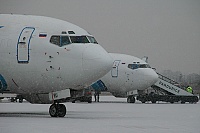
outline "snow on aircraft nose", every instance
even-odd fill
[[[113,60],[109,54],[99,45],[92,45],[94,46],[87,47],[83,53],[82,58],[82,67],[85,72],[85,74],[86,72],[89,79],[89,75],[93,80],[95,79],[97,80],[106,74],[111,70],[112,66]]]

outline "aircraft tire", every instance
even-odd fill
[[[127,101],[127,103],[135,103],[135,97],[133,96],[128,96]]]
[[[57,111],[56,104],[52,104],[49,109],[49,113],[51,117],[57,117]]]
[[[51,117],[64,117],[66,114],[66,108],[64,104],[52,104],[49,109],[49,113]]]
[[[64,117],[66,114],[66,108],[64,104],[58,104],[58,114],[56,114],[60,117]]]
[[[19,98],[19,103],[22,103],[23,102],[23,98]]]
[[[127,103],[130,103],[130,96],[128,96],[127,99]]]

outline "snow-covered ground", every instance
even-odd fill
[[[102,96],[101,99],[102,102],[89,104],[87,103],[66,103],[68,111],[67,115],[63,118],[51,118],[48,113],[48,109],[50,105],[43,105],[31,104],[26,102],[22,103],[8,103],[3,101],[0,105],[0,133],[200,133],[200,103],[194,104],[168,104],[164,103],[154,104],[142,104],[138,102],[135,104],[130,104],[126,103],[126,99],[115,98],[111,96]]]

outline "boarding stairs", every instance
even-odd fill
[[[190,93],[185,90],[186,88],[183,86],[182,86],[177,82],[158,73],[157,73],[159,77],[157,82],[152,86],[154,89],[163,93],[165,93],[169,95],[185,96],[192,96],[194,95]]]
[[[148,102],[146,101],[151,101],[152,103],[156,103],[158,101],[168,102],[172,103],[177,102],[181,102],[183,104],[187,102],[192,103],[197,103],[199,99],[198,98],[198,97],[186,91],[186,87],[182,86],[180,86],[180,84],[175,81],[164,76],[158,73],[157,73],[159,76],[158,81],[151,87],[156,91],[154,92],[146,93],[138,95],[136,98],[143,103]]]

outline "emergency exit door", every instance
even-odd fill
[[[29,54],[30,46],[32,35],[35,29],[36,28],[30,27],[25,27],[21,32],[18,39],[17,48],[17,59],[18,63],[29,63],[29,57],[30,59]]]
[[[120,61],[121,60],[116,60],[113,62],[113,66],[111,72],[112,77],[118,77],[118,68]]]

